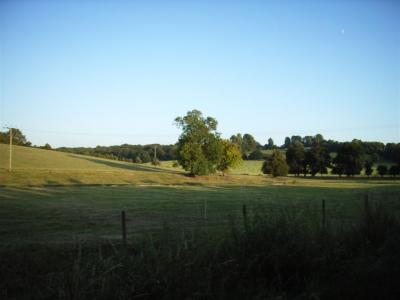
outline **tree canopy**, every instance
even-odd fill
[[[286,176],[288,174],[288,170],[289,168],[286,162],[285,156],[284,155],[282,151],[278,150],[274,150],[274,151],[272,155],[269,159],[265,160],[261,169],[264,174],[270,174],[274,177],[282,176]]]
[[[177,117],[175,120],[177,126],[182,129],[182,133],[179,138],[177,145],[177,156],[179,164],[192,175],[204,175],[212,173],[219,170],[224,173],[241,162],[241,153],[238,145],[227,140],[222,140],[217,130],[217,123],[216,119],[209,117],[205,118],[199,110],[191,110],[183,117]]]

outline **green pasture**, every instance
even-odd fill
[[[315,187],[287,186],[230,186],[226,187],[164,186],[76,186],[54,187],[6,187],[0,189],[0,243],[51,242],[61,242],[79,240],[118,239],[120,235],[120,211],[125,210],[127,214],[128,230],[131,237],[140,232],[159,228],[165,223],[183,229],[191,229],[197,226],[206,226],[213,230],[223,230],[229,222],[229,217],[240,218],[243,203],[251,211],[266,210],[272,213],[277,210],[290,210],[294,215],[303,214],[318,221],[320,217],[321,201],[326,200],[328,221],[349,221],[361,211],[364,198],[368,193],[372,201],[379,200],[393,212],[400,213],[400,186],[371,187],[366,183],[364,188]]]
[[[304,214],[318,221],[320,217],[321,201],[326,200],[328,218],[333,222],[339,220],[347,222],[360,212],[364,198],[368,193],[372,199],[382,201],[385,207],[396,213],[400,212],[400,187],[399,180],[374,178],[357,178],[353,179],[332,177],[321,178],[299,177],[273,178],[260,174],[259,169],[262,161],[247,161],[240,167],[225,176],[218,174],[210,176],[189,177],[181,168],[172,168],[172,162],[163,162],[159,168],[148,164],[135,164],[46,150],[23,147],[13,147],[13,171],[8,173],[8,145],[0,145],[0,244],[34,242],[53,243],[77,240],[119,239],[120,235],[120,211],[126,210],[128,218],[128,230],[130,238],[146,230],[155,230],[167,223],[184,230],[190,230],[197,226],[205,226],[214,231],[226,230],[230,218],[240,218],[243,204],[247,206],[249,211],[267,210],[272,213],[278,209],[289,209],[296,214]]]

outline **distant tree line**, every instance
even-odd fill
[[[339,143],[332,141],[325,141],[322,135],[318,134],[311,139],[298,137],[286,138],[285,143],[286,159],[283,159],[285,153],[281,150],[274,150],[272,156],[266,159],[262,168],[262,172],[276,176],[285,176],[289,173],[297,176],[304,175],[302,176],[321,174],[327,174],[330,167],[332,173],[340,176],[345,175],[349,177],[360,175],[362,170],[365,169],[365,175],[370,176],[373,171],[373,165],[380,160],[385,159],[393,164],[389,167],[385,164],[381,164],[377,166],[377,172],[382,177],[388,174],[392,176],[396,176],[400,174],[400,144],[389,143],[385,145],[378,142],[365,142],[355,139],[350,142]],[[331,151],[334,146],[335,152]],[[304,141],[307,140],[306,147]]]
[[[138,163],[153,162],[156,150],[156,162],[171,160],[180,160],[180,164],[192,171],[199,167],[199,171],[194,173],[205,174],[220,170],[226,171],[234,165],[238,158],[248,160],[264,160],[262,172],[282,177],[288,173],[298,176],[325,174],[329,171],[340,176],[352,176],[361,174],[363,169],[366,176],[370,176],[376,166],[376,172],[382,177],[387,175],[396,176],[400,174],[400,143],[367,142],[356,139],[350,142],[339,142],[330,139],[326,141],[320,133],[313,136],[301,136],[295,135],[285,138],[284,143],[280,146],[275,145],[273,139],[269,138],[266,144],[262,145],[249,133],[232,135],[229,140],[223,140],[216,131],[217,121],[213,118],[203,118],[201,112],[194,110],[183,117],[179,117],[175,120],[178,126],[183,129],[183,134],[175,145],[162,145],[158,144],[140,145],[133,145],[127,144],[111,146],[83,147],[64,147],[55,149],[61,151],[123,161]],[[36,147],[44,149],[53,149],[47,142],[44,146],[32,146],[20,129],[13,129],[13,145]],[[9,144],[9,131],[0,132],[0,143]],[[195,156],[204,162],[197,161],[197,167],[190,162]],[[191,148],[183,148],[184,144],[188,145],[189,139],[191,143]]]
[[[27,146],[32,146],[31,142],[28,141],[23,133],[18,129],[13,128],[12,131],[13,143],[14,145]],[[10,131],[6,131],[4,132],[0,132],[0,143],[4,144],[8,144],[10,141]]]
[[[156,159],[161,161],[172,160],[177,160],[176,151],[177,146],[173,145],[162,145],[158,144],[140,145],[134,145],[124,144],[122,145],[109,146],[85,147],[61,147],[56,149],[59,151],[69,152],[77,154],[86,155],[104,158],[122,161],[138,163],[147,163],[153,161],[155,155],[156,153]]]

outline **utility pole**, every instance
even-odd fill
[[[9,154],[9,172],[13,171],[12,170],[12,128],[9,128],[10,134],[10,139]]]
[[[155,162],[157,158],[156,151],[157,147],[155,144],[154,149],[154,160]]]

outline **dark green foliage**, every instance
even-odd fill
[[[28,141],[27,140],[25,136],[19,129],[15,128],[13,128],[12,131],[12,141],[13,145],[27,146],[31,146],[31,143]],[[7,144],[9,144],[10,140],[10,132],[8,131],[4,132],[0,132],[0,143]]]
[[[107,147],[103,146],[98,146],[94,148],[79,147],[77,148],[69,148],[65,147],[57,148],[56,150],[60,151],[92,156],[125,161],[129,161],[131,160],[137,162],[144,158],[145,162],[150,162],[152,157],[154,157],[154,146],[157,146],[157,158],[162,161],[167,160],[172,160],[176,159],[176,145],[156,145],[152,144],[148,145],[134,145],[124,144],[117,146],[111,146]],[[148,154],[143,154],[146,152]]]
[[[365,175],[367,175],[369,177],[372,173],[373,172],[372,165],[373,165],[372,162],[367,160],[365,163]]]
[[[262,168],[262,172],[265,174],[270,174],[274,177],[282,176],[286,176],[288,173],[288,167],[284,154],[279,150],[274,150],[273,154],[272,154],[271,158],[268,159],[264,161]]]
[[[344,175],[345,174],[348,176],[352,176],[360,174],[362,167],[362,161],[363,151],[361,146],[359,142],[355,141],[349,143],[345,143],[340,147],[336,156],[333,161],[335,165],[334,170],[342,170]]]
[[[146,151],[142,151],[140,154],[140,158],[142,163],[147,163],[151,161],[152,159],[150,154],[148,154],[150,153]]]
[[[151,162],[152,165],[155,166],[160,166],[161,164],[161,162],[157,159],[153,159]]]
[[[51,144],[46,143],[43,147],[40,147],[40,148],[48,150],[51,150],[53,148],[49,145]]]
[[[282,147],[282,148],[286,148],[286,149],[290,146],[291,142],[290,137],[285,137],[284,144]]]
[[[257,144],[258,144],[252,135],[247,133],[243,135],[243,144],[242,148],[245,155],[248,158],[251,152],[252,153],[257,148]]]
[[[387,166],[385,165],[378,165],[377,169],[378,173],[381,177],[383,177],[387,174],[388,170]]]
[[[268,140],[268,144],[267,144],[263,147],[266,149],[275,149],[276,145],[275,147],[274,142],[272,138],[269,138]]]
[[[294,174],[298,176],[303,170],[303,166],[305,158],[305,152],[304,147],[302,143],[298,141],[296,141],[290,145],[286,153],[286,160],[289,167],[289,173]]]
[[[258,149],[257,149],[250,153],[250,155],[248,157],[249,160],[260,160],[264,158],[264,156],[262,152]]]
[[[400,166],[400,143],[394,144],[396,143],[390,143],[386,144],[383,155],[386,159],[393,161],[395,163]]]
[[[331,158],[327,150],[321,144],[320,139],[316,138],[312,147],[311,150],[307,151],[304,160],[303,171],[305,175],[307,171],[314,177],[317,173],[323,174],[327,174],[327,169],[330,165],[331,161]]]
[[[264,211],[262,207],[250,210],[243,206],[241,219],[231,219],[230,232],[222,235],[212,234],[200,228],[185,232],[179,228],[173,228],[167,225],[158,233],[138,235],[127,248],[111,243],[100,244],[86,243],[56,245],[0,246],[0,293],[3,299],[155,299],[376,299],[399,299],[398,273],[400,269],[400,225],[398,220],[383,210],[382,206],[366,202],[363,214],[348,227],[338,228],[329,226],[322,228],[315,212],[307,210]]]
[[[389,174],[394,177],[400,174],[400,167],[397,165],[392,165],[389,169]]]

